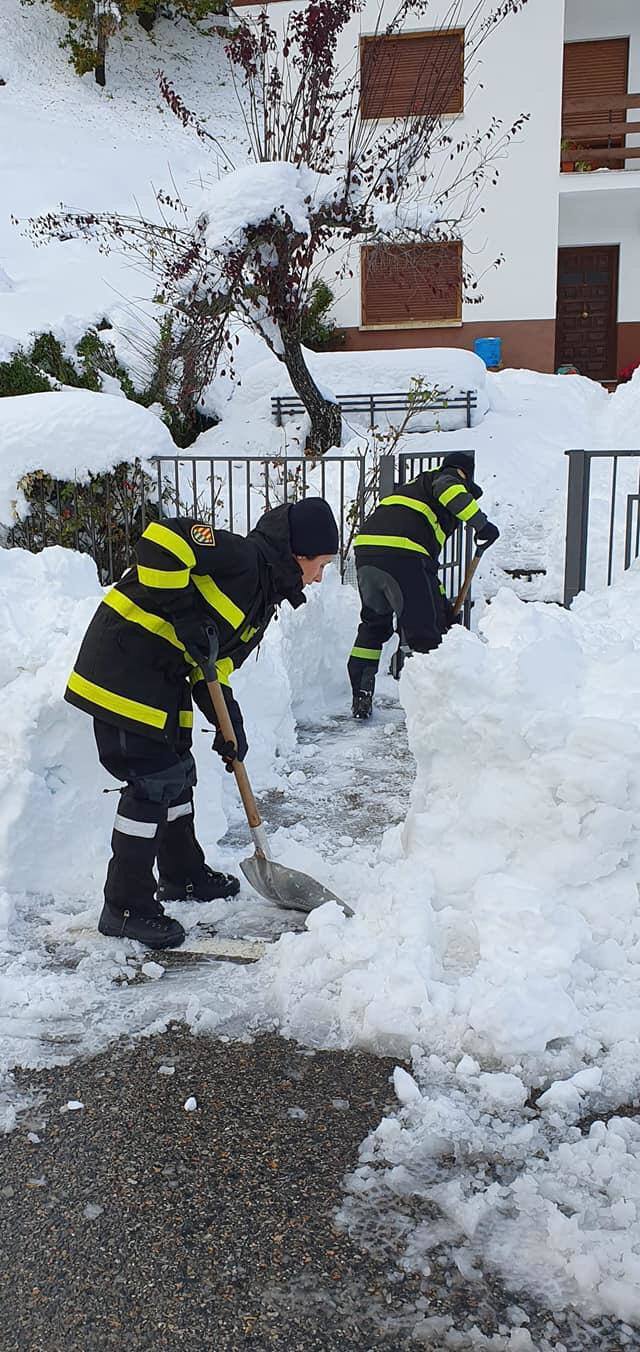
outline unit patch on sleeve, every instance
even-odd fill
[[[202,523],[195,523],[191,529],[191,538],[197,545],[204,546],[214,546],[216,542],[212,528],[208,524]]]

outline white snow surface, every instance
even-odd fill
[[[333,903],[308,917],[306,932],[285,934],[253,969],[182,970],[129,990],[140,959],[136,946],[94,934],[115,800],[99,791],[112,786],[96,764],[89,719],[62,703],[63,683],[100,592],[90,560],[53,548],[36,557],[18,550],[0,553],[4,697],[11,714],[0,731],[1,1051],[4,1067],[48,1064],[75,1051],[94,1051],[122,1032],[152,1031],[179,1017],[198,1030],[235,1035],[273,1026],[313,1046],[363,1046],[413,1059],[412,1075],[395,1075],[400,1107],[364,1144],[342,1218],[366,1239],[371,1206],[381,1204],[393,1227],[404,1195],[435,1201],[443,1219],[405,1226],[404,1263],[425,1268],[432,1244],[446,1241],[497,1271],[507,1284],[555,1302],[640,1321],[640,1187],[637,1183],[640,1127],[611,1118],[583,1135],[576,1123],[630,1101],[640,1092],[640,772],[640,567],[610,591],[579,599],[572,612],[524,603],[503,589],[486,612],[480,637],[455,630],[437,653],[408,662],[400,686],[417,773],[405,824],[358,844],[346,837],[329,862],[313,832],[314,778],[297,775],[297,792],[308,795],[309,826],[274,832],[275,856],[318,877],[352,905],[357,915],[348,921]],[[332,578],[296,614],[284,608],[261,648],[256,672],[251,659],[233,684],[245,712],[251,750],[248,767],[258,789],[286,787],[294,741],[292,699],[304,710],[316,678],[326,680],[327,709],[346,705],[345,667],[356,600]],[[211,858],[237,804],[196,721],[198,829]],[[13,1126],[21,1101],[6,1079],[4,1123]],[[233,927],[258,909],[243,891]],[[216,920],[225,909],[213,902],[203,918]],[[483,1168],[487,1157],[498,1161],[494,1176]],[[56,966],[51,946],[69,959]],[[542,1093],[539,1114],[527,1104]],[[82,850],[73,845],[81,822]]]

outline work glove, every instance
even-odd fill
[[[443,601],[445,617],[445,632],[447,632],[452,628],[454,624],[461,624],[463,620],[463,606],[458,612],[454,614],[454,606],[452,601],[443,597]]]
[[[220,729],[217,731],[211,748],[224,760],[226,771],[233,772],[234,759],[243,762],[248,750],[248,745],[240,706],[234,698],[229,687],[222,685],[221,687],[234,732],[237,748],[230,741],[226,741]]]
[[[477,533],[475,539],[476,553],[480,554],[483,553],[497,541],[500,535],[498,528],[492,522],[487,521],[484,526]]]
[[[191,622],[184,622],[179,625],[174,625],[178,637],[185,646],[188,653],[202,670],[205,680],[214,682],[217,678],[216,668],[219,646],[219,637],[215,625],[196,620]]]

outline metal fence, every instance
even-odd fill
[[[134,545],[149,521],[188,515],[209,521],[213,526],[246,535],[265,511],[281,503],[294,502],[310,494],[324,497],[332,504],[339,530],[341,580],[355,582],[353,541],[381,497],[387,496],[423,470],[436,467],[443,455],[435,452],[420,455],[290,457],[209,457],[188,455],[153,458],[151,474],[138,463],[107,474],[95,476],[86,483],[58,481],[44,475],[33,475],[28,489],[32,512],[19,519],[7,534],[5,545],[23,547],[35,552],[51,545],[64,545],[93,556],[103,585],[115,581],[134,560]],[[460,526],[446,545],[439,565],[448,597],[457,596],[471,555],[471,531]],[[465,607],[465,623],[469,622],[470,606]]]
[[[36,553],[47,547],[58,545],[91,555],[96,564],[101,583],[105,585],[120,577],[133,558],[133,546],[150,520],[158,519],[160,511],[156,497],[156,480],[137,461],[104,474],[91,476],[87,482],[58,480],[40,472],[29,474],[22,486],[30,507],[5,533],[1,543],[8,547],[20,547]]]
[[[640,450],[593,450],[575,449],[566,452],[568,459],[568,482],[564,590],[564,605],[569,606],[577,594],[590,585],[609,585],[640,556]]]
[[[316,459],[302,456],[287,456],[268,458],[246,457],[185,457],[155,457],[156,489],[161,516],[193,516],[205,519],[218,528],[247,534],[265,511],[282,503],[292,503],[310,494],[324,497],[331,502],[339,527],[341,576],[344,580],[353,539],[362,525],[370,501],[375,501],[377,479],[376,466],[362,456],[323,456]]]
[[[477,406],[477,391],[468,390],[457,395],[425,398],[419,394],[408,391],[400,392],[339,395],[335,398],[343,413],[360,414],[365,413],[371,430],[376,426],[376,415],[414,410],[416,416],[425,412],[459,410],[465,411],[467,429],[472,427],[472,413]],[[306,410],[303,401],[296,396],[272,396],[271,403],[272,414],[278,426],[282,426],[284,417],[305,415]]]

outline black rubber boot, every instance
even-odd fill
[[[131,939],[140,942],[149,948],[158,949],[177,948],[183,943],[186,936],[185,930],[179,922],[164,914],[160,905],[155,912],[143,915],[133,914],[129,910],[119,911],[105,901],[98,925],[99,932],[105,936]]]
[[[371,717],[372,713],[372,708],[373,696],[371,692],[361,690],[354,694],[352,708],[353,717],[357,720],[365,720]]]
[[[156,896],[158,902],[188,901],[203,902],[234,897],[239,892],[240,886],[239,880],[233,875],[213,871],[206,863],[193,877],[176,882],[160,875]]]

